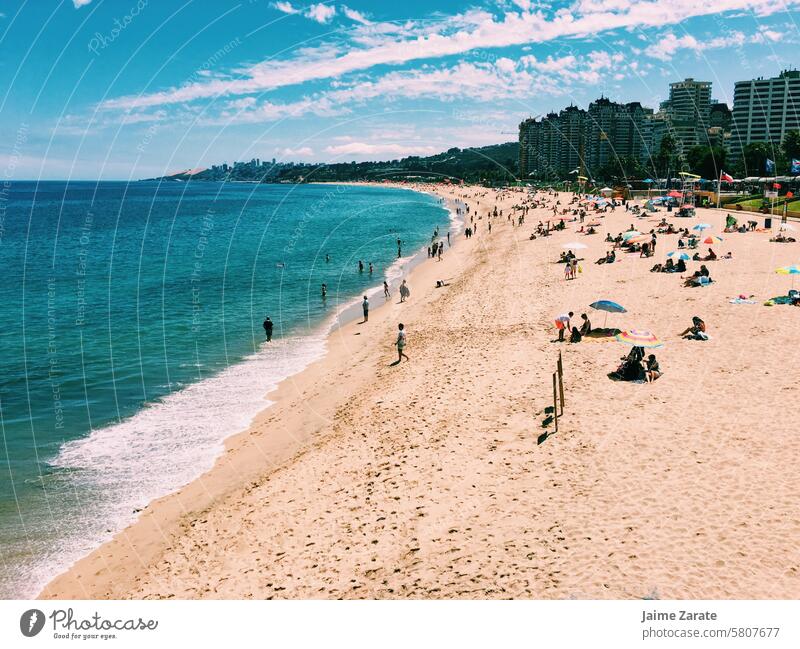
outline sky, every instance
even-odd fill
[[[8,0],[0,2],[0,181],[28,179],[136,179],[251,158],[301,162],[384,160],[516,140],[519,121],[573,104],[583,106],[602,95],[618,101],[639,101],[653,109],[668,96],[669,83],[688,77],[712,82],[712,97],[732,105],[734,81],[773,76],[797,63],[790,55],[800,40],[800,0],[574,0],[565,2],[429,0],[328,2],[191,0]]]

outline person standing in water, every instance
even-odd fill
[[[364,266],[363,261],[359,260],[358,265],[359,273],[363,273],[364,270]]]
[[[327,287],[326,283],[322,283],[321,288],[321,295],[323,299],[325,299],[327,294]]]
[[[373,263],[371,262],[369,262],[369,274],[372,275],[373,273]]]
[[[264,327],[267,342],[271,342],[273,331],[273,323],[268,315],[263,323],[263,329]]]
[[[400,238],[398,236],[397,243],[397,256],[399,259],[402,255],[402,251],[401,253],[402,247],[402,242]]]
[[[362,305],[363,315],[364,319],[363,322],[368,322],[369,312],[369,303],[366,294],[363,298]]]
[[[387,281],[384,280],[383,284],[384,290],[384,294],[385,298],[389,298],[390,297],[390,293],[389,288]]]
[[[398,333],[396,341],[396,345],[398,352],[398,363],[400,363],[403,358],[410,360],[408,356],[404,353],[404,349],[406,344],[406,334],[403,323],[398,323]]]
[[[329,254],[327,254],[326,253],[325,258],[326,263],[329,263]]]

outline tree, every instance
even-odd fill
[[[654,167],[653,171],[656,177],[666,176],[670,169],[676,169],[676,162],[677,144],[673,136],[669,132],[662,137],[659,150],[653,159]]]
[[[766,174],[766,160],[776,158],[775,154],[770,145],[765,142],[753,142],[744,146],[742,158],[739,163],[739,167],[738,171],[744,176],[758,176]]]
[[[782,147],[785,156],[790,164],[792,159],[800,159],[800,130],[796,130],[791,130],[786,133],[783,140]]]
[[[726,153],[724,149],[719,147],[711,147],[704,145],[698,145],[689,150],[686,156],[686,160],[691,172],[707,179],[717,179],[725,165]]]

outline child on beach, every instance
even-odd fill
[[[650,354],[647,359],[645,363],[645,369],[647,381],[649,383],[651,383],[661,376],[659,364],[654,354]]]
[[[408,356],[403,351],[406,344],[406,334],[404,330],[404,324],[399,322],[398,327],[398,334],[396,342],[396,346],[398,351],[398,364],[405,357],[406,360],[410,360]]]

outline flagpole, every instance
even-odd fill
[[[722,173],[723,173],[721,169],[719,174],[717,192],[718,196],[717,203],[717,209],[721,208],[720,207],[721,197],[721,191]]]

